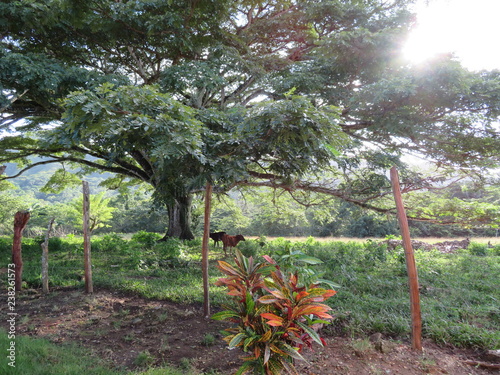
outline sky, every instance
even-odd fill
[[[500,0],[420,0],[416,8],[418,25],[410,37],[404,50],[404,55],[412,61],[419,62],[437,53],[453,52],[466,68],[471,70],[492,69],[500,69]]]

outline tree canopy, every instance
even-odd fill
[[[279,1],[173,0],[117,1],[35,0],[16,1],[2,0],[0,6],[1,39],[0,44],[0,128],[4,133],[0,141],[0,163],[16,162],[28,169],[37,163],[65,162],[80,165],[80,175],[99,170],[116,174],[105,184],[112,189],[138,183],[150,184],[157,202],[167,205],[169,216],[168,235],[191,239],[190,210],[193,194],[202,190],[207,180],[215,185],[215,191],[224,192],[238,185],[265,186],[329,194],[365,207],[386,211],[391,208],[383,200],[390,190],[385,171],[395,164],[400,165],[409,190],[429,186],[430,181],[444,178],[441,172],[424,181],[408,173],[399,159],[406,151],[424,155],[441,167],[476,169],[495,167],[499,160],[498,118],[500,106],[500,72],[470,72],[447,54],[417,66],[401,60],[400,50],[415,20],[409,8],[412,0],[283,0]],[[32,155],[43,157],[33,162]]]

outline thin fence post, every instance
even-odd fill
[[[421,334],[422,329],[420,301],[418,277],[409,229],[408,222],[401,194],[398,171],[397,171],[396,167],[392,167],[390,171],[391,180],[397,211],[398,220],[402,236],[409,282],[412,328],[412,347],[416,350],[422,351]]]
[[[44,242],[41,244],[42,250],[42,292],[45,294],[49,293],[49,287],[48,266],[48,249],[50,233],[52,229],[53,221],[54,223],[55,218],[52,218],[49,223]]]
[[[89,225],[90,205],[90,201],[89,196],[90,194],[88,182],[82,180],[83,190],[83,225],[84,247],[84,258],[85,280],[85,292],[91,294],[93,293],[93,286],[91,264],[91,247]]]
[[[204,315],[207,319],[210,315],[210,308],[209,285],[209,278],[208,269],[209,265],[208,256],[209,241],[210,223],[211,204],[212,192],[212,186],[208,181],[206,185],[205,200],[204,223],[204,228],[202,244],[202,269],[203,279],[204,301]]]

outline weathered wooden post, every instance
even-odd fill
[[[403,241],[403,245],[405,252],[406,263],[409,281],[412,328],[412,345],[413,349],[421,351],[422,349],[421,336],[422,327],[420,301],[418,277],[414,255],[412,246],[407,218],[401,194],[398,171],[397,171],[396,167],[392,167],[390,171],[391,180],[397,211],[398,220]]]
[[[45,294],[49,293],[49,288],[48,267],[48,249],[50,233],[52,229],[53,221],[54,223],[55,218],[52,218],[49,223],[44,242],[41,244],[42,250],[42,292]]]
[[[15,291],[22,291],[22,279],[23,265],[21,249],[22,245],[22,234],[30,218],[30,211],[19,211],[15,213],[14,222],[14,232],[12,252],[12,262],[15,266]]]
[[[204,301],[204,315],[207,319],[210,315],[209,285],[209,278],[208,269],[209,265],[208,258],[209,238],[210,226],[211,201],[212,195],[212,186],[208,181],[206,185],[205,200],[204,223],[204,230],[202,242],[202,269],[203,279]]]
[[[85,292],[90,294],[93,293],[92,271],[91,268],[91,257],[90,255],[91,251],[90,234],[89,227],[90,205],[90,201],[89,196],[90,194],[88,182],[82,180],[83,190],[83,225],[84,247],[84,258],[85,280]]]

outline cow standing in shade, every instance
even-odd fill
[[[234,247],[241,241],[245,241],[245,238],[240,234],[235,236],[224,234],[221,239],[223,244],[223,249],[226,257],[227,255],[226,248],[230,250]]]
[[[226,232],[214,232],[209,234],[210,238],[214,240],[214,245],[217,246],[219,241],[222,241],[222,236],[226,234]]]

